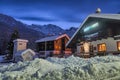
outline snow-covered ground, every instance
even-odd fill
[[[66,58],[47,58],[47,60],[41,59],[36,59],[32,61],[22,62],[7,64],[0,64],[0,80],[120,80],[120,57],[118,56],[112,56],[108,55],[110,56],[98,57],[99,56],[92,58],[88,59],[78,58],[80,57],[69,56],[71,57],[64,59]]]

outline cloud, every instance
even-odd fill
[[[19,17],[21,18],[17,18],[23,20],[36,21],[41,21],[46,22],[44,21],[49,22],[55,21],[57,20],[47,18],[41,17]]]
[[[72,16],[67,17],[69,16],[62,16],[63,18],[62,22],[63,21],[74,23],[79,23],[83,21],[83,18],[74,16],[70,15]]]
[[[102,13],[116,13],[120,12],[119,10],[120,6],[120,0],[88,0],[0,0],[0,12],[14,17],[22,20],[34,21],[50,22],[61,21],[71,23],[80,23],[90,14],[95,12],[96,8],[98,8],[98,7],[102,9]],[[62,25],[64,26],[65,25],[61,23],[61,25]]]
[[[80,13],[78,14],[85,12],[83,13],[88,13],[88,14],[96,11],[94,10],[99,7],[102,8],[103,12],[109,12],[107,13],[111,12],[110,13],[112,12],[113,14],[113,9],[115,13],[118,9],[119,11],[120,4],[119,6],[120,0],[91,0],[93,1],[89,0],[1,0],[0,3],[0,7],[3,6],[5,7],[1,8],[0,9],[1,9],[0,12],[3,8],[4,11],[5,8],[10,9],[12,9],[16,11],[21,12],[21,13],[27,11],[25,12],[29,11],[33,12],[34,10],[45,11],[50,11],[54,14],[59,13],[66,13],[70,14],[75,13]]]

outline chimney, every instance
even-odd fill
[[[24,50],[27,48],[27,44],[28,40],[21,39],[17,39],[13,41],[14,43],[14,49],[13,53],[14,55],[17,51]]]
[[[99,8],[97,8],[95,13],[101,13],[101,9]]]

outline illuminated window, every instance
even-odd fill
[[[117,44],[117,48],[120,52],[120,41],[118,41]]]
[[[98,51],[106,51],[106,44],[104,43],[100,44],[98,44]]]

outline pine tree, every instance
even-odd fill
[[[17,29],[15,29],[13,33],[11,35],[10,41],[8,43],[7,50],[7,54],[6,59],[8,60],[12,59],[13,55],[14,44],[13,41],[14,40],[18,38],[19,38],[19,33]]]

